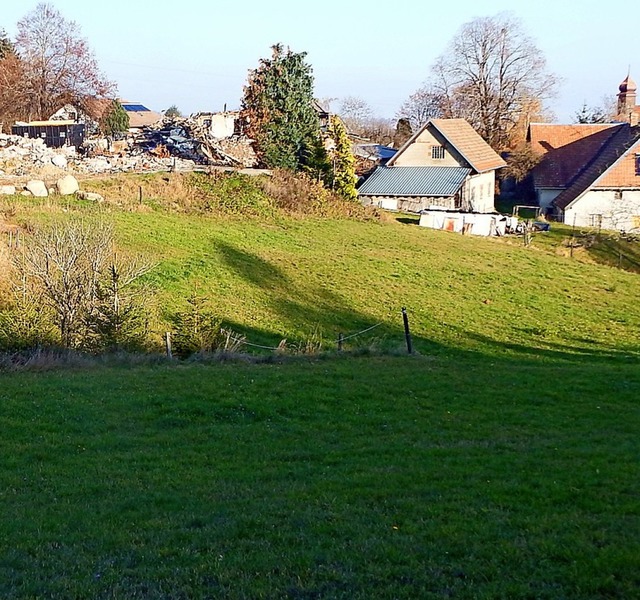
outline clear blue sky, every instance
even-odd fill
[[[593,0],[574,2],[551,0],[522,3],[500,1],[433,3],[416,0],[373,1],[333,0],[311,3],[290,0],[229,2],[205,0],[111,0],[97,3],[84,0],[56,0],[51,2],[66,18],[77,22],[107,77],[117,82],[121,98],[141,102],[158,111],[175,104],[185,113],[238,107],[248,70],[256,66],[260,57],[270,56],[270,46],[280,41],[297,52],[305,51],[314,71],[317,98],[359,96],[368,102],[379,116],[393,117],[400,104],[428,77],[430,64],[441,54],[462,24],[475,18],[510,10],[546,56],[549,69],[563,79],[560,92],[552,107],[558,121],[568,122],[583,103],[600,104],[604,95],[613,96],[631,65],[631,76],[640,82],[640,5],[635,0],[607,4]],[[36,6],[37,1],[2,0],[0,24],[13,38],[18,20]]]

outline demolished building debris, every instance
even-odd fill
[[[259,164],[252,140],[234,130],[232,135],[222,138],[216,137],[210,127],[191,118],[165,119],[157,125],[143,127],[121,140],[113,140],[105,138],[90,138],[77,147],[68,143],[58,148],[50,147],[42,137],[31,138],[15,135],[0,134],[0,177],[24,177],[49,169],[81,174],[171,170],[183,171],[210,166],[237,168],[254,168]]]

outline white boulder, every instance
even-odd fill
[[[44,182],[40,180],[30,180],[25,186],[28,191],[35,197],[48,197],[48,191],[46,186]]]
[[[77,179],[71,175],[68,175],[64,177],[57,180],[56,185],[57,190],[58,194],[63,195],[71,195],[75,193],[79,190],[79,185]]]

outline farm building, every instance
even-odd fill
[[[410,138],[384,166],[378,167],[358,189],[359,196],[364,205],[374,205],[386,209],[416,212],[435,206],[451,210],[487,213],[494,212],[495,172],[506,163],[477,133],[464,119],[432,119]]]

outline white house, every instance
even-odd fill
[[[583,227],[593,227],[631,231],[640,229],[640,126],[638,122],[640,115],[640,107],[636,105],[636,85],[628,76],[619,86],[617,121],[612,123],[559,125],[551,124],[530,124],[528,136],[532,151],[541,158],[532,172],[533,184],[539,204],[543,209],[565,223]]]
[[[505,162],[464,119],[432,119],[410,138],[384,166],[377,168],[373,173],[358,189],[359,197],[364,204],[388,209],[418,212],[431,207],[440,207],[444,209],[483,213],[494,212],[495,174],[497,169],[505,166]]]

